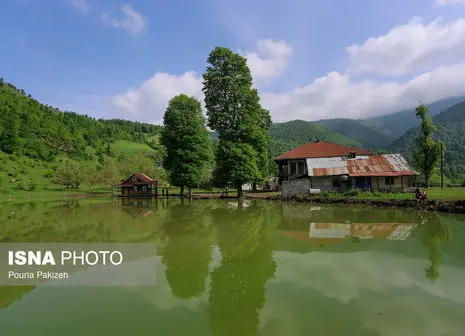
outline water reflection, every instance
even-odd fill
[[[265,209],[258,207],[245,210],[243,202],[239,202],[236,210],[228,210],[228,216],[233,219],[228,222],[223,221],[225,214],[223,210],[212,214],[218,231],[218,243],[222,257],[221,266],[212,271],[208,311],[212,330],[218,335],[256,335],[259,323],[259,313],[265,302],[266,282],[272,278],[276,270],[276,265],[272,255],[272,247],[267,237],[267,230],[270,223]]]
[[[424,240],[424,244],[428,247],[430,265],[425,269],[426,277],[434,282],[439,278],[439,267],[443,260],[443,253],[440,247],[444,244],[449,244],[452,238],[452,234],[448,223],[436,214],[426,213],[421,216],[423,220],[422,221]]]
[[[0,287],[0,322],[4,335],[51,335],[57,323],[68,335],[91,334],[107,335],[109,324],[113,323],[112,335],[126,335],[132,330],[138,334],[249,335],[307,335],[309,330],[319,335],[439,335],[446,332],[450,335],[460,335],[465,318],[465,297],[461,286],[465,278],[465,217],[408,211],[330,206],[317,207],[260,201],[188,200],[164,200],[118,199],[113,201],[82,201],[69,207],[59,203],[50,205],[39,204],[0,208],[0,241],[155,241],[161,259],[157,272],[161,278],[155,289],[88,289],[28,287]],[[112,322],[107,319],[92,320],[97,326],[89,334],[78,328],[94,316],[102,316],[100,311],[106,311]],[[28,326],[23,323],[26,315]]]
[[[166,276],[167,280],[170,285],[173,295],[179,298],[186,299],[200,296],[204,292],[205,288],[206,280],[209,274],[209,267],[212,257],[212,252],[213,236],[209,211],[198,204],[194,203],[186,205],[184,198],[181,203],[170,208],[168,218],[165,223],[165,234],[167,238],[167,244],[163,254],[162,260],[166,267]]]

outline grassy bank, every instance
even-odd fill
[[[386,192],[372,192],[350,191],[345,193],[327,192],[323,192],[320,194],[314,196],[317,197],[350,198],[368,200],[414,200],[414,193]],[[425,189],[429,200],[453,201],[458,200],[465,200],[465,188],[444,188],[443,190],[439,187],[432,187],[434,188]],[[306,195],[306,197],[314,197]],[[305,196],[304,194],[299,196]]]

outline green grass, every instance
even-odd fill
[[[401,199],[406,200],[410,200],[414,199],[414,193],[400,193],[392,192],[394,193],[384,192],[369,192],[351,191],[346,193],[327,192],[323,192],[315,197],[328,197],[341,198],[339,197],[372,200],[396,200]],[[438,187],[434,187],[426,190],[427,195],[429,200],[465,200],[465,188],[444,188],[444,190]]]
[[[128,141],[121,140],[114,143],[110,145],[110,148],[113,153],[117,156],[121,154],[130,154],[147,153],[151,153],[156,151],[146,144],[136,143]]]
[[[3,190],[0,194],[0,203],[7,202],[17,203],[37,201],[49,201],[66,199],[71,197],[75,197],[79,195],[87,196],[88,195],[92,196],[97,195],[104,195],[112,192],[112,188],[107,186],[93,187],[90,189],[85,185],[81,185],[79,189],[71,189],[67,190],[63,187],[50,184],[46,189],[30,191],[18,190]]]

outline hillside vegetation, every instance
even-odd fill
[[[341,134],[348,138],[352,139],[358,142],[362,147],[367,148],[380,149],[385,148],[396,139],[394,136],[384,133],[384,131],[380,129],[376,129],[376,127],[365,124],[363,120],[346,119],[342,118],[335,118],[337,119],[318,120],[316,123],[325,127],[333,131]]]

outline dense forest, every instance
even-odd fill
[[[109,120],[97,119],[88,116],[60,110],[40,103],[24,91],[0,78],[0,190],[7,188],[29,190],[52,183],[77,187],[81,184],[92,185],[108,185],[118,181],[133,171],[143,171],[159,180],[168,182],[168,176],[162,167],[166,151],[159,141],[162,130],[162,126],[116,119]],[[317,139],[355,147],[363,147],[376,152],[395,151],[404,153],[410,160],[419,122],[415,117],[414,111],[403,111],[394,114],[365,120],[335,119],[313,122],[298,120],[272,124],[270,128],[271,142],[271,157],[275,157],[298,146]],[[438,129],[435,133],[435,139],[445,141],[445,171],[446,181],[462,181],[465,175],[465,102],[457,103],[461,98],[455,97],[433,103],[429,105],[433,120]],[[413,127],[399,138],[394,136],[401,131],[393,129],[396,124],[401,128],[413,123]],[[217,144],[217,135],[214,131],[211,136],[215,149]],[[439,114],[440,107],[448,109]]]

